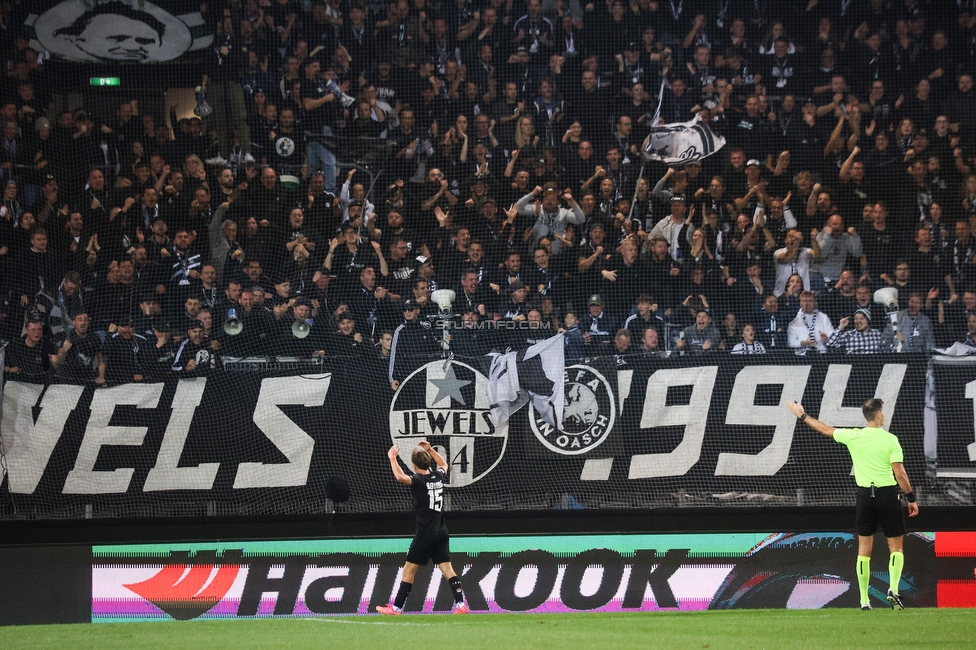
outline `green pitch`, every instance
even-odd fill
[[[832,609],[808,611],[758,610],[724,612],[531,615],[413,615],[396,618],[373,617],[65,625],[14,627],[0,628],[0,646],[6,650],[17,648],[99,649],[108,648],[244,649],[253,648],[394,648],[417,644],[462,650],[484,648],[489,650],[535,648],[547,650],[575,648],[643,648],[856,648],[885,647],[973,648],[976,610],[909,610],[898,612],[877,609],[871,612]]]

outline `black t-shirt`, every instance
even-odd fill
[[[3,365],[12,368],[19,368],[19,372],[7,375],[8,379],[28,383],[45,383],[50,369],[50,360],[48,355],[57,353],[57,349],[51,341],[45,338],[36,345],[32,347],[26,345],[25,339],[21,338],[12,342],[7,351],[7,357]]]
[[[147,339],[138,334],[134,334],[131,338],[127,339],[118,332],[104,342],[102,350],[106,363],[106,376],[109,381],[124,383],[132,382],[136,374],[144,376],[147,366],[146,354],[151,354],[152,344],[148,343]]]
[[[882,273],[893,273],[895,265],[899,256],[898,251],[898,242],[897,235],[891,226],[887,227],[883,230],[878,230],[870,226],[863,229],[859,232],[862,242],[863,252],[867,259],[872,279],[877,281]]]
[[[446,470],[436,467],[427,474],[411,474],[411,491],[413,498],[418,534],[435,531],[444,525],[442,510],[444,485],[447,479]]]
[[[294,129],[289,133],[275,131],[276,138],[271,144],[271,151],[269,151],[268,160],[272,167],[280,171],[284,165],[294,166],[294,168],[285,170],[286,172],[293,173],[301,166],[305,158],[305,148],[304,135]]]
[[[90,332],[83,338],[73,331],[69,338],[72,346],[66,355],[66,364],[58,368],[73,379],[85,381],[93,379],[97,376],[98,362],[98,357],[101,347],[101,341],[98,336]]]
[[[327,102],[319,107],[305,113],[305,119],[308,130],[317,133],[321,133],[323,127],[332,123],[334,108],[337,102]],[[333,93],[327,89],[327,81],[323,78],[313,80],[306,77],[301,80],[301,99],[303,104],[305,98],[316,100]]]
[[[391,76],[384,80],[378,76],[370,81],[376,87],[377,93],[377,98],[389,104],[391,108],[395,107],[396,102],[403,99],[403,95],[402,84]]]

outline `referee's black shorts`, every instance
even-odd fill
[[[904,517],[899,497],[900,491],[899,486],[887,486],[883,487],[869,488],[858,487],[856,505],[856,531],[859,536],[871,536],[876,533],[879,525],[887,538],[897,537],[906,534]]]
[[[429,531],[418,531],[412,541],[407,554],[406,561],[412,563],[424,566],[432,559],[435,565],[450,561],[449,534],[446,525]]]

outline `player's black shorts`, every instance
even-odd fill
[[[434,564],[439,564],[450,561],[449,534],[446,525],[430,531],[418,532],[413,539],[409,548],[406,559],[409,562],[423,566],[433,559]]]
[[[856,533],[861,536],[870,536],[875,534],[879,525],[887,538],[903,536],[906,532],[903,512],[899,498],[900,490],[898,486],[874,487],[874,496],[872,496],[872,488],[857,487],[856,514]]]

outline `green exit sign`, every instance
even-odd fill
[[[121,86],[121,81],[119,77],[91,77],[90,82],[91,86]]]

